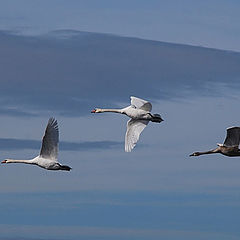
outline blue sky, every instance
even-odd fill
[[[130,0],[132,1],[124,0],[120,1],[114,0],[93,0],[89,1],[81,0],[53,0],[49,1],[45,0],[24,0],[20,1],[16,0],[2,0],[0,9],[1,19],[0,27],[3,29],[10,29],[24,31],[27,33],[36,33],[49,31],[59,29],[72,29],[86,31],[112,33],[128,36],[134,36],[144,38],[170,42],[192,44],[223,49],[240,50],[238,43],[240,39],[239,26],[240,17],[238,11],[240,4],[238,0],[205,0],[201,1],[183,0],[182,1],[174,0],[169,1],[165,0]]]
[[[235,1],[173,1],[58,1],[1,1],[0,62],[1,81],[0,98],[1,133],[0,138],[1,158],[29,159],[38,154],[42,137],[48,118],[53,116],[58,119],[60,131],[60,146],[59,161],[73,168],[71,172],[50,172],[34,166],[8,164],[0,166],[0,196],[1,200],[0,239],[41,239],[128,240],[137,239],[202,240],[209,239],[232,240],[239,239],[239,198],[240,180],[239,171],[240,163],[238,158],[228,158],[220,155],[204,156],[197,158],[187,157],[192,151],[212,149],[224,140],[227,126],[239,126],[239,103],[240,53],[226,50],[238,51],[237,10],[239,3]],[[124,152],[124,139],[127,117],[115,114],[104,114],[94,115],[89,112],[95,107],[123,107],[129,104],[131,95],[150,100],[153,105],[153,113],[160,113],[165,121],[160,124],[150,123],[141,135],[140,140],[133,152],[129,154]],[[220,50],[184,45],[180,43],[208,46],[225,50]],[[13,31],[21,31],[16,35]]]

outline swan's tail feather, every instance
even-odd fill
[[[68,166],[65,165],[61,165],[61,170],[70,171],[72,168]]]
[[[158,122],[159,123],[163,121],[165,121],[161,118],[160,114],[153,114],[152,117],[151,121],[154,122]]]

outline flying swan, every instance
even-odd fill
[[[127,129],[125,137],[125,151],[127,152],[131,152],[131,151],[135,146],[138,140],[141,133],[150,121],[159,123],[163,121],[163,120],[159,114],[153,114],[151,113],[152,107],[151,103],[142,99],[135,97],[131,96],[131,105],[127,107],[120,109],[104,109],[96,108],[90,112],[94,113],[98,113],[111,112],[117,113],[124,114],[131,118],[127,123]]]
[[[190,155],[191,156],[197,156],[205,154],[221,153],[222,154],[230,157],[239,156],[240,156],[240,149],[237,147],[239,147],[240,139],[240,127],[232,127],[227,129],[227,135],[225,140],[223,144],[216,144],[219,146],[215,149],[214,149],[204,152],[195,152]]]
[[[17,163],[32,164],[48,170],[63,170],[70,171],[71,167],[65,165],[61,165],[57,160],[58,153],[59,133],[58,125],[57,120],[53,119],[55,118],[50,118],[47,125],[45,132],[45,134],[42,140],[42,145],[40,153],[40,155],[32,159],[28,160],[22,160],[6,159],[1,162],[2,164],[7,163]]]

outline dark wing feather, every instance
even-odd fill
[[[232,147],[235,146],[239,146],[240,138],[240,127],[232,127],[227,129],[227,135],[223,145],[226,146]]]
[[[50,118],[47,125],[45,132],[45,134],[42,140],[42,145],[41,149],[40,154],[41,157],[51,159],[57,161],[58,153],[59,134],[58,124],[56,119],[52,118]]]

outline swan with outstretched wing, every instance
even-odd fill
[[[24,160],[6,159],[1,162],[2,163],[17,163],[32,164],[48,170],[63,170],[70,171],[71,167],[65,165],[61,165],[57,160],[58,155],[59,133],[58,124],[56,119],[52,118],[50,118],[47,125],[42,141],[42,146],[40,151],[40,155],[32,159],[28,160]]]
[[[231,128],[227,128],[227,134],[225,140],[223,144],[216,144],[219,146],[216,148],[208,151],[202,152],[195,152],[190,155],[191,156],[198,156],[206,154],[220,153],[226,156],[233,157],[240,156],[240,149],[237,147],[239,147],[240,139],[240,127],[229,127]]]
[[[139,139],[141,133],[150,121],[159,123],[163,121],[163,120],[160,115],[161,114],[152,114],[151,112],[152,108],[152,104],[149,102],[145,100],[135,97],[131,96],[131,105],[127,107],[120,109],[104,109],[96,108],[90,112],[94,113],[98,113],[111,112],[117,113],[124,114],[131,118],[127,123],[127,129],[125,137],[125,151],[130,153],[133,148],[134,148],[136,144]]]

